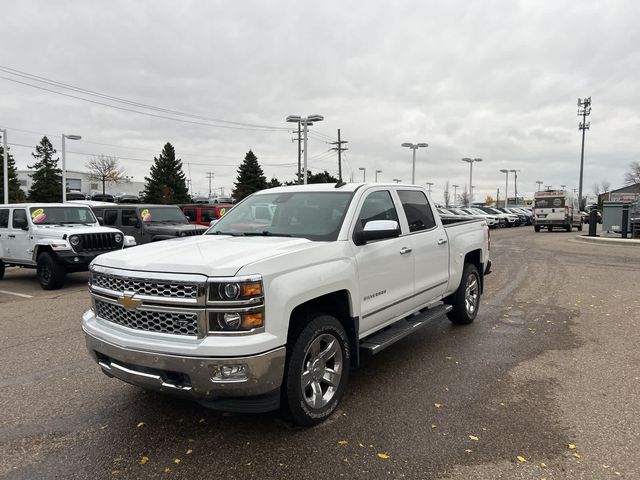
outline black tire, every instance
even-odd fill
[[[550,233],[551,232],[553,228],[552,226],[548,226],[547,229]]]
[[[572,232],[572,225],[570,224],[565,227],[567,232]]]
[[[64,268],[51,253],[45,252],[38,256],[37,265],[37,276],[41,286],[45,290],[53,290],[63,288],[66,272]]]
[[[536,232],[540,232],[541,228],[539,225],[535,225],[534,227],[534,231]]]
[[[463,325],[472,323],[476,318],[480,304],[480,276],[475,265],[469,263],[464,266],[461,282],[455,293],[448,297],[447,302],[451,304],[453,308],[447,315],[450,321],[455,324]],[[469,304],[467,304],[467,299],[468,293],[472,293],[475,288],[475,295],[470,295]],[[473,291],[467,292],[468,287]]]
[[[578,231],[583,231],[583,225],[582,223],[577,227],[578,229]]]
[[[311,426],[322,422],[333,413],[343,395],[348,382],[350,366],[350,351],[348,338],[344,328],[338,320],[330,315],[316,314],[307,318],[308,322],[287,344],[288,353],[282,389],[282,403],[283,411],[294,423],[304,426]],[[327,372],[338,373],[335,386],[326,381]],[[303,387],[303,375],[306,371],[310,381]],[[335,352],[329,356],[321,357],[324,352]],[[318,406],[312,405],[316,399]],[[313,346],[317,346],[316,355]],[[331,348],[332,341],[336,347]],[[318,393],[322,394],[318,399]]]
[[[0,280],[2,280],[4,276],[5,272],[5,265],[3,261],[1,259],[0,261]]]

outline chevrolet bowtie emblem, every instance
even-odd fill
[[[142,304],[141,300],[134,298],[134,294],[125,293],[122,297],[118,298],[118,303],[128,310],[134,310],[138,308]]]

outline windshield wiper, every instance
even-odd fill
[[[291,237],[291,235],[290,234],[280,233],[275,233],[268,231],[264,230],[266,231],[258,232],[247,232],[243,234],[246,236],[270,236],[287,237]]]
[[[220,235],[237,236],[241,236],[245,235],[242,233],[226,232],[218,231],[214,231],[207,234],[210,235]]]

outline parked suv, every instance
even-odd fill
[[[70,204],[41,203],[39,204],[18,204],[0,205],[0,279],[4,276],[5,266],[16,266],[36,268],[39,281],[43,289],[48,290],[58,289],[63,286],[66,273],[88,270],[89,263],[97,256],[103,253],[122,249],[125,244],[133,245],[133,239],[126,240],[122,232],[116,229],[100,226],[91,209],[86,206]]]
[[[96,206],[92,208],[101,225],[117,227],[127,235],[133,236],[137,244],[142,244],[179,237],[183,237],[195,235],[201,235],[207,229],[197,225],[191,225],[179,207],[172,205],[116,205],[111,206]]]
[[[217,204],[213,205],[199,204],[189,204],[180,206],[184,214],[189,220],[190,224],[202,225],[208,227],[212,221],[220,219],[226,212],[233,208],[233,204]]]

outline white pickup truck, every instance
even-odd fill
[[[185,396],[217,410],[261,412],[281,408],[295,422],[307,426],[322,421],[333,412],[344,393],[351,368],[359,366],[362,356],[375,354],[430,321],[447,315],[454,324],[472,323],[478,312],[485,274],[489,273],[489,233],[486,221],[461,219],[445,226],[424,189],[418,186],[374,184],[324,184],[275,188],[257,192],[234,207],[202,236],[166,241],[99,256],[92,264],[90,282],[93,307],[82,316],[88,350],[106,375],[149,389]]]

